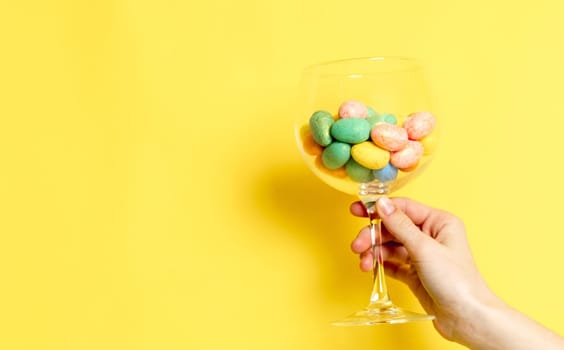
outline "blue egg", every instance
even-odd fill
[[[384,168],[373,170],[373,174],[378,181],[383,182],[388,182],[396,179],[399,170],[390,163],[388,163]]]

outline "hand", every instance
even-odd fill
[[[395,198],[391,200],[383,196],[377,203],[377,213],[382,220],[383,252],[386,274],[407,284],[427,312],[436,316],[435,327],[445,338],[453,340],[457,338],[457,322],[464,316],[469,304],[477,300],[486,300],[494,298],[476,268],[466,239],[465,228],[461,220],[449,213],[435,209],[405,198]],[[372,268],[372,253],[369,228],[363,228],[352,243],[352,250],[360,255],[360,268],[369,272]],[[351,205],[351,212],[358,216],[367,216],[363,206],[359,201]]]
[[[377,213],[382,221],[383,254],[386,273],[392,277],[406,283],[428,313],[435,315],[434,326],[441,335],[447,339],[455,341],[474,349],[564,349],[564,339],[556,334],[508,306],[490,290],[477,269],[468,244],[464,224],[459,218],[447,212],[429,207],[409,199],[381,197],[376,204]],[[369,228],[363,228],[351,245],[353,252],[360,254],[360,268],[365,271],[371,270],[373,258]],[[357,216],[367,216],[364,206],[359,202],[351,204],[351,212]]]

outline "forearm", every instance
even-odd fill
[[[487,303],[480,304],[476,304],[470,317],[461,328],[458,341],[473,350],[560,350],[564,349],[564,338],[555,333],[507,305],[502,300],[496,299]]]

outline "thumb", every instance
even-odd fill
[[[387,197],[383,196],[378,199],[376,206],[378,214],[387,230],[392,235],[405,247],[410,255],[417,257],[421,244],[423,244],[426,237],[406,214],[402,210],[395,206],[393,202]]]

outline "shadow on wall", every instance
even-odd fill
[[[268,169],[262,174],[256,189],[257,205],[262,215],[267,215],[277,226],[282,227],[281,231],[295,239],[298,244],[305,245],[318,262],[322,290],[328,293],[326,297],[339,299],[343,297],[347,290],[353,290],[360,287],[353,285],[359,282],[355,258],[349,248],[350,243],[364,222],[360,219],[354,218],[348,212],[348,206],[355,198],[332,189],[314,176],[303,163],[282,165]]]

